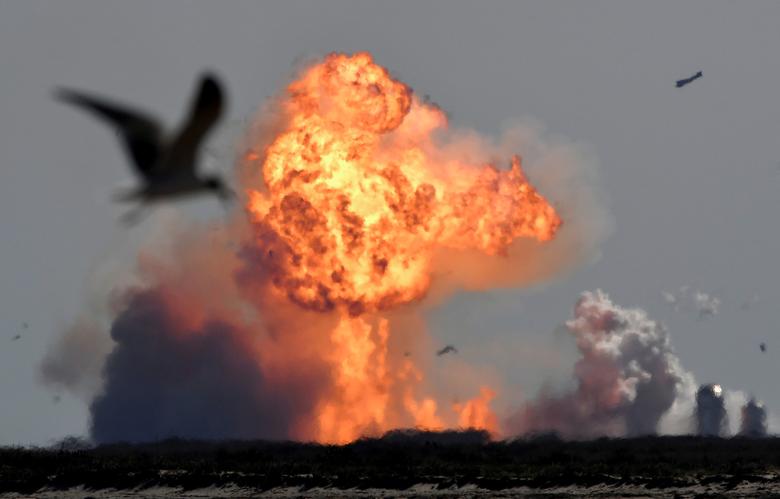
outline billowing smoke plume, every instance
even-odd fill
[[[695,417],[697,434],[703,436],[725,436],[728,428],[728,417],[724,401],[722,386],[715,384],[705,384],[700,387],[696,395],[696,404]]]
[[[740,435],[751,437],[763,437],[767,435],[767,415],[766,410],[763,404],[752,397],[743,407],[741,412]]]
[[[287,438],[340,443],[399,427],[433,428],[471,426],[497,432],[491,401],[499,394],[480,379],[468,394],[440,393],[426,378],[426,360],[403,354],[426,342],[420,307],[462,288],[483,289],[500,286],[521,286],[548,279],[594,256],[608,227],[588,159],[574,146],[544,142],[538,127],[515,127],[496,142],[469,131],[450,130],[444,111],[421,99],[365,54],[332,54],[303,71],[277,100],[268,128],[255,127],[237,161],[243,206],[226,226],[180,226],[164,232],[170,251],[140,251],[136,286],[111,290],[125,298],[108,310],[110,326],[86,324],[114,340],[101,368],[78,373],[80,348],[67,338],[94,338],[90,335],[69,335],[47,359],[46,380],[59,386],[98,386],[90,404],[92,437],[99,442],[148,440],[173,436],[203,438]],[[657,398],[668,397],[652,361],[637,360],[637,366],[622,366],[635,409],[627,409],[626,423],[636,434],[652,430]],[[100,371],[99,383],[84,383]]]
[[[509,430],[516,434],[545,431],[554,431],[568,438],[587,438],[601,436],[624,436],[655,434],[660,419],[672,405],[683,387],[691,383],[691,376],[683,370],[671,346],[667,332],[661,325],[647,318],[645,312],[639,309],[625,309],[614,304],[603,291],[584,292],[574,310],[575,318],[565,324],[575,338],[581,357],[574,367],[575,390],[562,394],[541,393],[535,401],[529,403],[509,420]]]
[[[276,386],[268,382],[257,359],[256,347],[251,337],[228,324],[211,322],[193,329],[176,321],[160,292],[147,291],[132,294],[126,308],[116,319],[111,329],[111,337],[117,344],[105,363],[105,384],[103,392],[91,404],[91,434],[97,442],[126,441],[146,441],[175,436],[184,438],[225,439],[283,438],[288,436],[289,421],[311,409],[312,394],[319,386],[318,378],[305,366],[299,366],[300,376],[294,386]]]

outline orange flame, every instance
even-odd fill
[[[457,403],[453,404],[453,409],[458,415],[458,426],[461,428],[475,428],[488,430],[492,433],[496,433],[498,429],[496,418],[489,406],[490,402],[495,396],[495,392],[487,387],[482,387],[480,391],[480,397],[474,399],[462,404]]]
[[[316,440],[343,443],[365,434],[407,424],[438,428],[449,422],[495,430],[496,424],[488,405],[495,393],[484,387],[479,398],[454,408],[451,415],[438,414],[435,399],[415,395],[424,377],[409,359],[395,360],[388,347],[391,328],[381,311],[421,298],[430,287],[432,259],[436,249],[477,249],[489,255],[502,255],[517,237],[551,240],[562,222],[551,205],[527,182],[518,156],[512,157],[510,170],[501,170],[490,164],[472,165],[443,153],[437,146],[436,133],[447,128],[447,119],[439,108],[419,100],[405,84],[393,78],[366,53],[353,55],[331,54],[288,86],[282,108],[286,125],[261,156],[254,149],[243,158],[250,165],[261,165],[262,181],[268,190],[250,190],[248,208],[264,250],[263,260],[275,294],[308,309],[339,314],[339,324],[330,332],[332,389],[318,406]]]

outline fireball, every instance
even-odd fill
[[[287,300],[307,310],[337,315],[338,322],[328,334],[331,349],[326,356],[332,375],[332,387],[318,405],[312,437],[323,442],[347,442],[366,434],[408,424],[430,428],[452,424],[496,430],[496,422],[489,405],[496,392],[485,386],[474,400],[451,405],[448,412],[432,398],[418,394],[424,375],[411,359],[397,359],[389,353],[390,326],[383,313],[422,298],[431,285],[433,253],[442,250],[475,250],[500,258],[517,238],[530,238],[542,242],[551,240],[562,223],[554,208],[526,179],[519,155],[508,159],[509,170],[490,164],[474,164],[442,152],[436,136],[449,127],[443,110],[416,97],[408,86],[394,78],[365,52],[353,55],[333,54],[309,68],[287,87],[281,105],[285,125],[263,152],[253,148],[243,159],[264,189],[249,189],[247,205],[271,293],[279,300]]]

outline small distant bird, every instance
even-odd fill
[[[20,339],[22,335],[18,334],[16,335],[12,338],[12,341],[15,341]]]
[[[699,71],[694,75],[690,77],[676,81],[676,88],[680,88],[689,84],[695,80],[702,77],[703,75],[701,71]]]
[[[450,345],[446,345],[445,347],[437,352],[437,356],[441,356],[450,353],[458,353],[458,351],[454,346]]]
[[[212,192],[224,203],[234,195],[219,176],[198,176],[196,165],[199,150],[205,137],[219,119],[223,111],[225,98],[220,84],[214,75],[204,74],[202,78],[188,117],[177,133],[166,135],[157,119],[144,113],[74,90],[60,89],[55,96],[60,100],[86,110],[116,128],[142,184],[138,189],[119,195],[117,201],[141,201],[140,210],[147,203],[182,196]],[[130,223],[136,221],[139,209],[126,214],[123,221]]]
[[[761,352],[765,353],[767,351],[767,347],[765,343],[763,341],[759,346]]]

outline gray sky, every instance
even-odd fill
[[[455,344],[476,365],[494,365],[530,397],[538,384],[561,369],[521,355],[524,343],[571,349],[553,330],[569,316],[580,291],[601,287],[620,305],[642,307],[667,324],[684,366],[701,380],[753,392],[780,412],[776,356],[780,354],[776,308],[780,300],[780,235],[775,214],[780,212],[780,76],[779,2],[662,1],[408,2],[271,2],[8,0],[0,3],[0,212],[3,230],[0,287],[0,443],[45,443],[56,437],[84,432],[88,412],[83,402],[66,394],[58,404],[37,380],[37,367],[47,348],[84,306],[90,271],[133,237],[115,223],[122,210],[107,201],[116,185],[132,180],[121,151],[106,128],[51,99],[53,87],[62,85],[91,90],[143,105],[173,124],[181,117],[197,72],[211,67],[228,82],[231,120],[246,119],[293,74],[296,61],[332,51],[367,51],[420,94],[428,94],[450,114],[454,124],[493,135],[516,118],[532,117],[544,124],[550,134],[577,141],[597,156],[615,227],[598,262],[541,289],[462,295],[432,314],[430,328],[437,341]],[[721,314],[705,320],[671,310],[659,294],[687,284],[722,298]],[[702,69],[705,77],[685,89],[675,89],[674,81]],[[187,213],[219,212],[205,201],[181,208]],[[746,311],[739,306],[756,293],[760,299]],[[767,341],[768,354],[759,353],[759,342]]]

